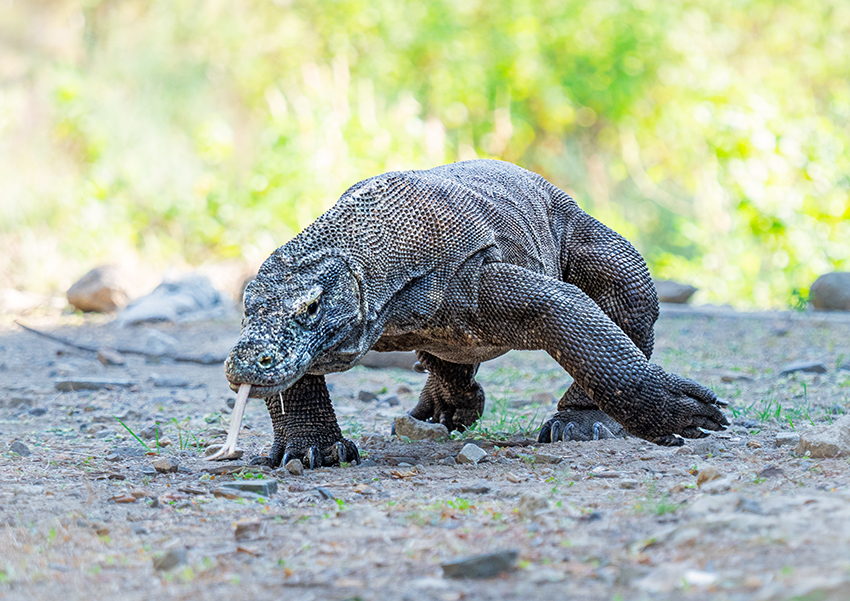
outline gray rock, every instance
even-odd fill
[[[177,350],[178,341],[171,336],[155,329],[148,329],[145,334],[143,341],[143,347],[146,353],[154,355],[164,355],[172,353]]]
[[[512,569],[519,555],[517,550],[504,550],[460,559],[441,564],[445,578],[491,578]]]
[[[543,453],[535,453],[532,457],[535,464],[555,464],[559,463],[563,459],[559,456]]]
[[[636,489],[640,484],[638,480],[630,479],[622,479],[619,484],[620,489],[626,489],[630,490],[632,489]]]
[[[187,562],[187,554],[186,549],[173,549],[162,555],[153,559],[153,566],[155,570],[162,571],[167,571],[172,569]]]
[[[417,361],[417,357],[415,352],[404,352],[400,351],[384,352],[369,351],[357,364],[369,368],[377,369],[384,368],[394,368],[412,370],[414,365]]]
[[[358,400],[365,403],[376,401],[378,400],[378,396],[371,392],[361,390],[358,394]]]
[[[812,426],[802,432],[796,450],[796,455],[804,455],[807,451],[812,458],[830,458],[850,456],[850,415],[846,415],[829,426]]]
[[[119,272],[115,266],[107,265],[102,265],[91,270],[83,276],[69,288],[66,294],[69,303],[78,310],[86,312],[113,312],[127,305],[127,293],[119,283]]]
[[[487,452],[477,445],[471,443],[467,443],[456,457],[457,462],[461,464],[476,464],[487,455]]]
[[[850,272],[834,272],[820,276],[813,284],[810,289],[810,299],[813,306],[819,310],[831,310],[850,311]]]
[[[47,409],[42,407],[34,407],[28,411],[29,414],[37,417],[45,415],[47,413]]]
[[[477,482],[464,484],[465,483],[460,483],[449,485],[446,490],[453,493],[470,494],[485,494],[490,492],[491,488],[487,482],[482,480]]]
[[[127,388],[136,384],[133,380],[119,379],[95,378],[76,378],[74,379],[62,379],[55,382],[55,390],[66,392],[82,390],[99,390],[111,388]]]
[[[721,452],[725,450],[727,446],[724,440],[713,437],[703,439],[689,440],[688,443],[693,449],[693,454],[705,457],[709,455],[716,456]]]
[[[822,362],[816,361],[801,361],[799,362],[793,362],[785,365],[780,373],[781,376],[788,375],[792,373],[799,372],[823,374],[827,372],[826,366]]]
[[[293,459],[288,462],[284,466],[287,471],[293,475],[298,476],[302,475],[304,471],[302,462],[298,459]]]
[[[448,429],[442,424],[424,422],[416,419],[409,415],[394,418],[394,426],[395,434],[399,436],[404,436],[412,440],[431,440],[438,441],[448,439],[449,435]]]
[[[24,443],[19,441],[15,441],[9,445],[9,450],[21,456],[28,456],[32,454],[31,450]]]
[[[245,454],[243,449],[236,448],[234,451],[222,459],[229,460],[234,460],[239,459]],[[204,452],[205,456],[209,456],[214,454],[220,450],[223,445],[219,444],[214,444],[207,447]]]
[[[138,434],[140,438],[147,440],[152,440],[163,436],[163,430],[161,425],[157,424],[150,424],[141,430]]]
[[[457,465],[457,461],[453,456],[449,456],[439,460],[437,463],[441,465],[452,466]]]
[[[654,282],[656,290],[658,294],[659,302],[683,304],[688,302],[691,297],[698,289],[693,286],[684,284],[669,280],[659,280]]]
[[[212,285],[208,278],[199,274],[191,274],[180,280],[163,282],[149,294],[136,300],[120,313],[117,321],[122,325],[129,325],[147,322],[162,321],[177,322],[226,317],[233,309],[230,303]]]
[[[800,439],[800,434],[796,432],[780,431],[776,435],[775,443],[777,447],[786,446],[796,446]]]
[[[261,480],[237,480],[230,482],[221,483],[220,487],[228,488],[255,493],[265,497],[268,497],[278,492],[278,481],[274,479],[265,479]]]
[[[400,405],[400,401],[397,396],[391,396],[384,399],[383,403],[385,403],[389,405],[387,406],[394,407]]]

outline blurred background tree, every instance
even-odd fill
[[[701,288],[697,301],[756,307],[785,307],[822,272],[850,268],[850,5],[844,0],[719,0],[711,3],[650,0],[239,0],[0,0],[0,286],[60,293],[93,264],[130,257],[149,267],[235,262],[253,267],[328,207],[351,183],[387,170],[421,168],[477,157],[503,158],[540,173],[574,196],[583,208],[633,241],[649,262],[654,277],[684,280]]]

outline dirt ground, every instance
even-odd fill
[[[426,376],[407,370],[358,368],[328,377],[340,424],[363,452],[365,464],[304,472],[243,470],[244,462],[213,463],[203,460],[204,446],[224,438],[232,394],[225,383],[222,367],[124,354],[125,365],[104,365],[92,354],[23,331],[7,319],[0,328],[0,597],[11,599],[438,599],[850,599],[850,466],[847,460],[797,457],[794,444],[777,445],[787,433],[832,420],[850,407],[850,348],[850,316],[800,313],[737,314],[728,310],[665,309],[658,324],[655,360],[666,369],[700,380],[730,402],[728,431],[674,450],[635,439],[537,445],[533,436],[571,380],[547,355],[515,352],[482,366],[479,377],[488,396],[488,409],[479,427],[447,442],[408,442],[390,436],[391,419],[411,409]],[[222,357],[238,336],[238,321],[120,328],[103,317],[29,315],[21,321],[82,344],[145,349],[166,341],[184,355]],[[440,564],[480,553],[518,551],[515,569],[487,579],[447,579]],[[251,400],[240,439],[246,457],[267,452],[273,435],[263,404]],[[784,365],[797,361],[820,361],[827,373],[779,375]],[[456,465],[454,457],[471,441],[488,453],[478,465]],[[273,494],[234,492],[226,483],[256,484],[259,478],[279,484]],[[61,391],[62,381],[86,378],[109,379],[97,390]],[[165,458],[180,466],[176,473],[157,473],[152,463]],[[159,448],[155,438],[136,440],[160,422]],[[360,391],[374,393],[378,400],[360,401]]]

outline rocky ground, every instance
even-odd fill
[[[84,346],[141,351],[147,354],[84,351],[26,332],[7,320],[0,333],[0,595],[12,599],[143,599],[551,599],[850,599],[850,425],[842,418],[850,403],[850,315],[787,313],[745,315],[719,310],[665,309],[658,325],[655,360],[667,369],[702,381],[730,401],[730,430],[674,450],[635,439],[538,445],[532,437],[571,379],[541,353],[513,353],[482,366],[479,378],[488,394],[488,410],[479,428],[446,442],[404,441],[390,436],[391,419],[411,409],[425,377],[410,370],[358,368],[328,377],[343,431],[363,450],[364,464],[295,473],[252,469],[241,462],[213,463],[203,460],[205,447],[223,439],[234,394],[225,385],[220,360],[238,335],[238,320],[122,327],[102,318],[27,316],[22,322]],[[240,440],[247,457],[269,449],[272,428],[262,403],[251,401]],[[456,463],[469,442],[485,452],[478,463]],[[486,552],[493,554],[477,561],[461,561]]]

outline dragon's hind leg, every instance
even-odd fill
[[[417,355],[422,368],[430,374],[420,396],[419,402],[409,414],[416,419],[444,424],[450,431],[455,430],[462,431],[477,421],[483,412],[485,403],[485,397],[482,387],[475,381],[474,377],[478,369],[478,364],[457,364],[446,361],[426,352],[418,351]]]

